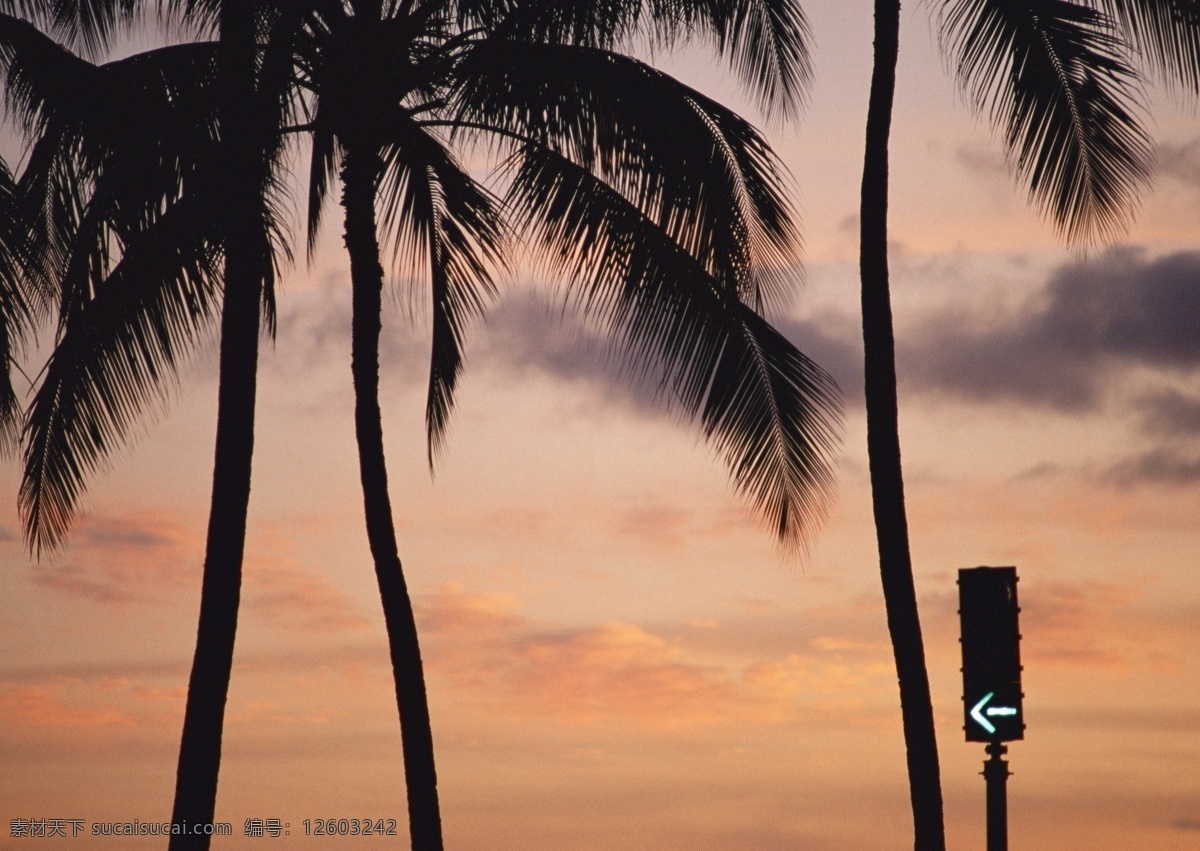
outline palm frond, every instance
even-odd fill
[[[36,299],[38,271],[32,257],[29,232],[15,182],[6,164],[0,161],[0,458],[8,458],[17,451],[21,406],[18,395],[13,385],[12,373],[22,349],[22,343],[31,326],[30,289]]]
[[[465,18],[480,21],[493,38],[529,43],[571,44],[609,49],[630,41],[635,35],[646,34],[665,48],[691,38],[709,39],[746,86],[755,93],[766,112],[794,119],[802,106],[812,74],[808,43],[811,34],[803,9],[793,0],[634,0],[516,0],[506,3],[460,3]]]
[[[27,537],[36,553],[60,544],[88,475],[123,441],[135,418],[151,400],[162,397],[183,350],[194,344],[216,297],[222,218],[212,196],[217,159],[215,86],[216,54],[213,44],[187,44],[158,49],[100,66],[76,58],[9,19],[0,19],[0,49],[9,77],[21,83],[9,92],[22,108],[27,128],[38,132],[18,189],[42,262],[41,271],[57,290],[58,344],[44,372],[25,424],[25,470],[20,500]]]
[[[395,255],[406,259],[401,269],[418,285],[428,278],[431,288],[432,340],[426,422],[429,461],[431,468],[444,440],[457,382],[462,370],[465,324],[480,313],[496,291],[491,272],[503,263],[505,234],[497,201],[467,174],[440,142],[417,124],[402,119],[395,122],[393,141],[384,148],[384,176],[380,192],[383,232]]]
[[[217,303],[217,254],[204,237],[211,225],[213,208],[184,198],[124,245],[121,258],[99,284],[93,297],[69,313],[24,424],[25,468],[19,499],[26,534],[34,553],[52,550],[61,543],[88,477],[123,440],[137,416],[154,400],[164,398],[164,380],[172,376],[184,351],[197,342]]]
[[[514,157],[511,203],[522,212],[529,233],[546,248],[552,267],[572,280],[570,292],[586,312],[602,321],[625,345],[626,365],[635,373],[650,363],[661,363],[669,385],[686,414],[699,417],[705,434],[731,471],[736,487],[766,516],[781,543],[789,548],[804,544],[826,515],[833,486],[832,459],[840,439],[840,394],[832,378],[786,340],[645,213],[582,166],[541,145],[527,144]]]
[[[795,266],[799,238],[788,196],[789,177],[761,135],[746,120],[677,80],[634,59],[603,50],[572,45],[534,45],[500,41],[480,44],[471,49],[459,68],[463,80],[456,105],[464,119],[505,129],[541,143],[592,170],[652,217],[675,240],[704,263],[710,274],[736,288],[743,299],[757,307],[764,302],[781,300],[791,284],[783,270]]]
[[[807,19],[799,3],[789,0],[659,0],[650,4],[651,13],[660,29],[669,33],[697,29],[714,39],[719,53],[727,57],[732,67],[746,85],[757,94],[761,107],[769,114],[778,114],[789,121],[795,119],[804,103],[812,77],[812,65],[808,47],[811,35]]]
[[[1134,53],[1145,58],[1167,82],[1168,86],[1181,85],[1193,95],[1200,94],[1200,5],[1194,0],[1100,0],[1099,6],[1115,24]]]
[[[81,48],[86,55],[93,58],[98,57],[110,43],[119,23],[132,19],[144,4],[135,0],[3,0],[0,4],[0,11],[20,16],[45,27],[56,35]]]
[[[1085,241],[1112,236],[1123,228],[1149,175],[1151,143],[1138,118],[1139,82],[1110,26],[1111,22],[1099,11],[1065,0],[1033,0],[1021,4],[990,0],[947,0],[943,10],[942,35],[958,78],[972,96],[975,106],[989,115],[994,126],[1002,131],[1013,169],[1027,185],[1030,196],[1068,238]]]

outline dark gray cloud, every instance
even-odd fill
[[[281,302],[275,345],[277,356],[269,359],[273,368],[290,377],[310,374],[315,370],[328,367],[348,373],[350,360],[351,316],[350,292],[347,288],[291,293]],[[387,377],[396,376],[414,381],[425,381],[429,354],[429,336],[424,323],[415,321],[386,303],[380,341],[380,371]]]
[[[1193,453],[1173,448],[1162,447],[1135,454],[1120,461],[1100,473],[1099,480],[1104,484],[1124,489],[1143,484],[1152,484],[1184,487],[1200,484],[1200,458]]]
[[[1192,438],[1200,435],[1200,398],[1183,394],[1174,388],[1140,396],[1134,403],[1135,409],[1141,414],[1143,431],[1154,436],[1170,438]]]
[[[543,377],[586,388],[606,404],[649,418],[677,417],[672,394],[664,389],[664,372],[659,364],[628,361],[623,349],[559,295],[516,289],[506,291],[487,309],[484,318],[472,320],[467,330],[464,348],[466,374],[486,371],[493,380],[519,383]],[[264,357],[265,365],[286,380],[304,380],[317,374],[337,376],[333,391],[341,405],[350,392],[349,372],[351,307],[347,288],[328,288],[322,291],[298,292],[281,304],[275,353]],[[800,320],[782,319],[775,326],[812,359],[832,374],[841,386],[861,395],[861,346],[848,345],[842,337],[858,340],[857,326],[845,317],[830,315]],[[380,348],[381,379],[394,387],[423,388],[427,382],[430,340],[425,317],[412,318],[391,305],[385,312]],[[321,395],[312,404],[325,405],[329,400]]]
[[[565,382],[586,384],[602,394],[606,400],[627,404],[644,413],[657,416],[668,410],[670,394],[662,392],[664,371],[654,363],[632,365],[625,360],[623,351],[569,306],[524,294],[514,294],[491,311],[475,345],[468,344],[467,354],[471,364],[486,364],[520,376],[541,373]],[[803,319],[786,318],[775,321],[775,327],[801,351],[829,372],[848,395],[861,392],[861,347],[857,325],[842,315],[825,314]]]
[[[1183,252],[1151,260],[1138,250],[1122,250],[1099,259],[1068,264],[1052,274],[1044,290],[1015,311],[988,321],[963,314],[937,316],[901,342],[901,374],[919,388],[982,401],[1013,402],[1073,411],[1096,407],[1116,370],[1137,365],[1187,372],[1200,366],[1200,252]]]
[[[975,140],[959,145],[955,150],[953,156],[955,161],[969,171],[978,174],[989,177],[999,176],[1007,180],[1010,174],[1010,170],[1006,161],[1003,151],[998,144],[990,141]]]

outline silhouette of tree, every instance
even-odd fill
[[[464,324],[484,307],[513,240],[530,237],[554,254],[554,266],[580,283],[584,305],[600,314],[630,346],[631,357],[664,358],[686,410],[699,414],[734,468],[736,480],[769,512],[781,540],[796,542],[821,512],[831,480],[827,456],[835,437],[837,402],[832,382],[748,307],[787,285],[777,268],[788,261],[795,242],[780,169],[762,138],[739,117],[644,64],[610,49],[622,32],[636,30],[643,13],[639,3],[603,19],[595,7],[529,2],[503,7],[446,3],[316,3],[296,52],[300,87],[307,92],[314,151],[310,173],[310,247],[315,238],[332,179],[339,176],[353,286],[353,367],[357,437],[368,534],[387,624],[403,741],[413,847],[442,848],[432,737],[417,632],[398,554],[387,484],[378,393],[380,315],[383,280],[378,230],[392,244],[402,278],[430,285],[433,333],[426,420],[430,465],[442,443],[462,360]],[[766,99],[785,109],[793,106],[806,65],[801,45],[788,40],[803,21],[792,11],[746,35],[727,21],[697,17],[736,52],[745,41],[772,46],[773,61],[741,62]],[[507,153],[509,182],[503,201],[484,189],[455,159],[454,149],[483,138]],[[682,28],[682,19],[659,16],[658,25]],[[624,96],[632,85],[643,91],[637,103]]]
[[[263,305],[273,305],[274,259],[270,202],[282,140],[279,131],[284,119],[291,64],[274,60],[271,50],[259,57],[259,29],[269,29],[256,3],[219,2],[217,108],[221,137],[218,146],[224,171],[213,177],[225,200],[221,237],[224,258],[216,448],[197,643],[189,685],[172,818],[174,823],[212,823],[215,804],[225,706],[232,666],[251,479],[260,310]],[[170,851],[207,851],[210,837],[180,834],[171,836]]]
[[[190,683],[173,819],[197,824],[212,820],[237,609],[253,434],[254,382],[260,307],[271,320],[273,268],[271,199],[289,64],[269,47],[296,44],[300,77],[316,95],[313,224],[338,152],[355,289],[354,368],[364,497],[393,649],[405,738],[415,846],[441,847],[431,743],[414,627],[393,538],[377,398],[379,305],[382,277],[373,206],[382,184],[386,231],[433,288],[434,332],[428,415],[431,462],[443,432],[459,370],[463,322],[482,307],[508,231],[527,234],[552,254],[551,265],[575,279],[575,295],[629,345],[630,358],[659,357],[684,408],[697,416],[733,469],[736,483],[768,514],[782,541],[798,544],[822,513],[831,479],[827,455],[836,439],[837,399],[831,380],[761,319],[756,309],[784,288],[796,241],[781,168],[759,134],[739,117],[652,68],[608,48],[649,20],[664,41],[688,29],[706,29],[768,104],[793,112],[807,68],[801,17],[790,5],[747,15],[733,9],[565,8],[558,4],[297,4],[266,18],[250,4],[178,3],[184,14],[218,29],[217,44],[182,45],[98,67],[60,50],[28,23],[5,17],[8,94],[19,102],[34,144],[25,195],[36,202],[43,261],[58,286],[59,341],[30,412],[22,504],[31,545],[38,552],[61,542],[87,475],[111,452],[215,309],[215,281],[223,277],[220,393],[216,460],[197,648]],[[65,2],[9,5],[99,51],[133,3]],[[485,133],[510,150],[510,192],[501,204],[456,164],[448,146]],[[179,836],[171,848],[206,848],[207,837]],[[281,30],[305,17],[304,38]],[[629,85],[643,89],[645,100],[629,103]],[[566,67],[581,78],[558,79]]]
[[[952,67],[977,110],[986,114],[1002,135],[1014,175],[1027,185],[1029,195],[1068,240],[1084,242],[1115,236],[1129,219],[1140,188],[1149,178],[1150,142],[1138,119],[1139,78],[1132,66],[1139,59],[1195,89],[1200,75],[1200,16],[1192,0],[1098,0],[1082,3],[1059,0],[945,0],[940,4],[942,40]],[[896,374],[887,260],[888,148],[899,39],[900,0],[876,0],[874,57],[862,185],[860,254],[869,460],[882,582],[899,683],[917,850],[945,848],[941,792],[933,716],[914,586],[904,501],[897,416]]]
[[[250,479],[257,350],[261,314],[272,329],[276,254],[282,247],[273,206],[282,120],[291,81],[289,52],[280,63],[259,54],[258,35],[282,21],[247,3],[222,5],[218,43],[178,45],[98,67],[61,49],[30,23],[5,15],[0,53],[6,65],[6,94],[34,142],[21,184],[23,202],[31,207],[43,270],[54,283],[59,317],[57,343],[28,416],[21,504],[30,545],[36,553],[60,544],[88,474],[117,446],[142,409],[155,400],[184,350],[201,332],[221,295],[221,365],[214,477],[196,654],[190,678],[173,816],[175,822],[212,822],[224,711],[232,660]],[[136,3],[64,1],[44,4],[11,3],[6,6],[96,53]],[[216,4],[178,3],[199,28],[218,24]],[[208,836],[173,835],[171,848],[207,848]]]

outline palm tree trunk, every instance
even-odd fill
[[[352,368],[356,398],[355,422],[368,537],[386,622],[402,737],[412,847],[417,851],[439,851],[443,848],[431,728],[423,670],[413,610],[401,567],[389,498],[378,393],[379,349],[383,271],[380,263],[374,205],[382,162],[373,148],[348,146],[342,172],[345,221],[345,243],[350,257],[353,289]]]
[[[888,273],[887,236],[888,181],[888,147],[898,53],[900,0],[875,0],[874,66],[869,102],[861,202],[861,233],[860,256],[869,465],[883,589],[898,678],[917,851],[945,851],[943,810],[933,713],[915,592],[905,511],[899,437],[895,355]]]
[[[196,648],[189,682],[172,819],[185,832],[170,838],[169,851],[208,851],[211,837],[187,831],[213,822],[225,708],[231,672],[238,610],[251,473],[262,273],[254,233],[262,229],[257,188],[264,184],[257,174],[262,158],[255,149],[249,104],[252,93],[255,44],[251,3],[221,3],[222,121],[227,133],[224,153],[226,236],[217,426],[213,481]]]

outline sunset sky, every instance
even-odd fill
[[[802,350],[837,376],[848,404],[837,501],[806,559],[784,559],[698,433],[606,366],[602,343],[567,313],[553,281],[515,280],[473,334],[447,450],[431,479],[422,435],[428,331],[394,304],[385,318],[383,402],[393,506],[425,655],[448,848],[530,851],[896,850],[912,847],[897,690],[879,583],[866,468],[857,275],[857,207],[870,61],[870,3],[806,0],[815,40],[816,84],[798,125],[767,125],[795,180],[805,239],[804,285],[776,322]],[[928,4],[906,3],[893,141],[892,272],[900,378],[901,427],[913,552],[938,729],[949,847],[965,851],[984,847],[983,745],[963,742],[956,578],[959,567],[1016,564],[1021,583],[1026,740],[1010,745],[1009,830],[1014,850],[1200,848],[1200,309],[1200,126],[1193,106],[1157,96],[1150,125],[1160,148],[1156,177],[1128,234],[1112,249],[1066,249],[1011,183],[998,142],[964,106],[939,57]],[[332,213],[325,246],[311,266],[300,263],[283,284],[277,342],[263,353],[243,600],[216,816],[235,830],[214,848],[376,848],[384,841],[303,838],[305,818],[406,818],[398,728],[383,626],[361,515],[349,366],[349,275]],[[11,819],[167,820],[194,640],[213,451],[216,389],[215,343],[188,364],[168,404],[92,484],[65,552],[35,564],[21,543],[13,462],[0,475],[0,849],[59,846],[9,837]],[[673,72],[763,121],[700,49],[661,60]],[[291,840],[243,838],[247,817],[289,821]],[[79,840],[62,847],[162,847],[162,840]]]

